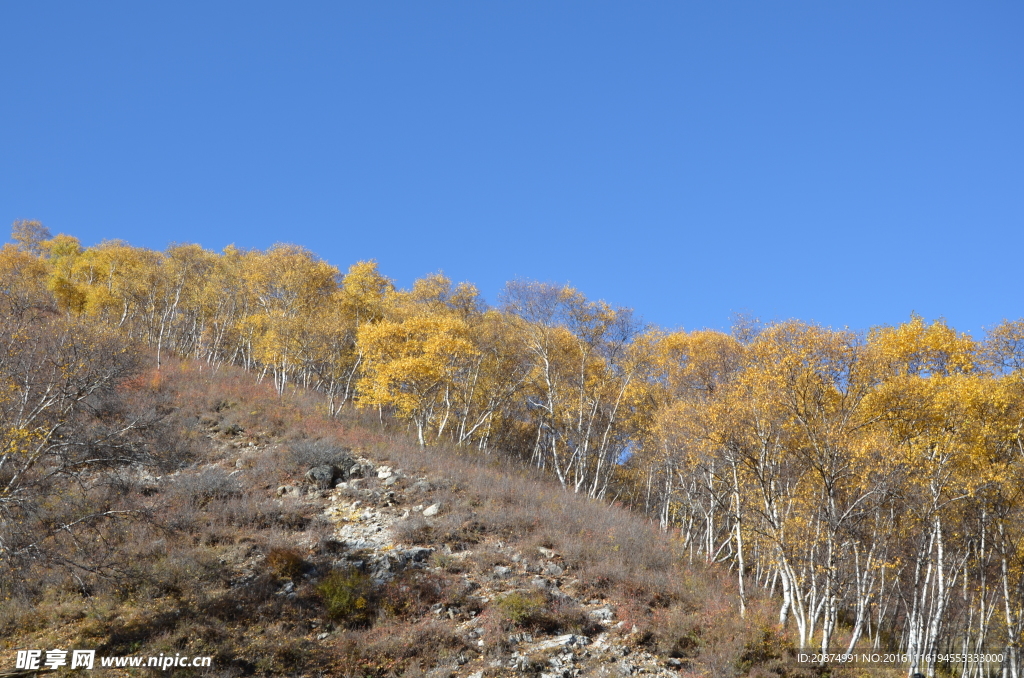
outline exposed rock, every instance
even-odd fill
[[[404,553],[409,559],[415,562],[424,562],[428,557],[434,553],[434,549],[425,547],[417,547],[406,550]]]
[[[405,570],[441,573],[459,588],[460,604],[434,604],[426,615],[437,624],[449,625],[466,643],[465,651],[437,666],[422,666],[422,675],[455,678],[521,676],[575,678],[586,676],[646,676],[662,678],[677,677],[679,668],[637,646],[635,636],[626,635],[629,627],[616,624],[612,601],[600,599],[578,600],[579,583],[556,551],[542,546],[524,555],[517,546],[498,543],[454,547],[442,543],[412,546],[400,543],[391,528],[398,521],[440,515],[442,503],[424,506],[422,492],[431,487],[429,481],[420,477],[405,493],[379,487],[376,480],[361,481],[350,473],[337,490],[326,495],[321,514],[335,525],[329,548],[335,568],[355,568],[380,585],[404,576],[420,577]],[[574,634],[551,636],[541,630],[524,631],[501,637],[493,637],[493,629],[482,624],[489,607],[509,593],[543,589],[546,600],[584,606],[591,621],[606,628],[593,640]],[[376,468],[360,461],[370,479],[384,472],[381,485],[395,487],[403,472],[389,467]],[[310,637],[332,642],[323,627],[311,631]],[[491,548],[510,560],[487,561]],[[286,598],[302,592],[302,582],[293,590],[279,592]],[[281,486],[280,496],[299,491],[291,486]],[[462,575],[457,579],[448,577],[453,573]],[[473,553],[479,547],[481,559]]]
[[[371,463],[361,462],[359,463],[355,463],[350,465],[347,470],[347,476],[349,479],[356,478],[364,478],[374,473],[375,469]]]
[[[543,573],[552,576],[561,576],[564,572],[563,568],[555,563],[548,562],[544,565],[543,569]]]
[[[538,652],[565,647],[581,647],[588,644],[589,640],[586,637],[573,634],[567,634],[539,642],[533,646],[527,651],[532,652]]]
[[[305,475],[307,481],[319,489],[327,489],[333,486],[334,480],[337,475],[337,469],[330,465],[320,465],[309,469]]]

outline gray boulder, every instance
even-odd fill
[[[337,469],[331,465],[320,465],[309,469],[305,475],[307,481],[319,489],[327,489],[332,487],[337,474]]]
[[[425,547],[415,547],[405,551],[404,555],[412,561],[417,562],[424,562],[428,557],[434,553],[434,549]]]
[[[544,565],[543,569],[543,573],[548,575],[557,577],[562,575],[564,571],[562,567],[554,563],[549,562]]]

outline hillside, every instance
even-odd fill
[[[98,656],[211,656],[211,669],[174,669],[181,675],[379,676],[632,675],[792,675],[790,642],[754,609],[740,622],[731,583],[718,570],[686,565],[674,541],[631,512],[569,493],[548,480],[489,455],[426,447],[353,412],[326,418],[322,397],[299,391],[283,397],[240,370],[175,361],[143,373],[115,392],[124,414],[161,413],[137,442],[152,458],[78,476],[79,500],[103,493],[107,510],[134,512],[91,524],[87,533],[104,547],[93,550],[56,532],[24,569],[2,573],[6,601],[0,613],[0,628],[5,658],[25,648],[95,648]]]
[[[470,285],[431,274],[402,291],[370,262],[357,262],[344,273],[294,244],[250,251],[173,244],[163,253],[113,241],[87,248],[34,222],[15,222],[14,244],[0,247],[0,584],[19,629],[18,605],[34,606],[55,583],[88,598],[113,590],[127,602],[202,590],[203,601],[235,600],[236,559],[269,559],[271,569],[249,567],[263,599],[286,571],[294,588],[270,600],[319,600],[360,648],[374,647],[374,624],[387,617],[417,630],[418,606],[384,602],[397,595],[377,566],[382,556],[421,547],[411,572],[429,569],[440,585],[502,571],[507,589],[468,598],[506,634],[626,635],[639,648],[677,657],[683,670],[786,661],[789,651],[894,655],[911,672],[986,675],[1016,672],[1024,609],[1024,320],[1001,322],[979,338],[914,314],[902,325],[857,332],[793,320],[765,324],[744,320],[731,330],[664,331],[565,285],[513,280],[493,307]],[[339,519],[376,520],[385,540],[364,554],[334,533]],[[381,674],[419,662],[391,648],[378,660],[350,656],[342,663]],[[474,629],[441,645],[493,654],[508,643]],[[561,568],[565,583],[540,589],[512,574],[542,576]],[[325,599],[335,594],[361,607],[345,613]],[[240,615],[227,606],[213,638]],[[359,465],[355,486],[332,486]],[[393,586],[430,598],[415,581]],[[308,484],[333,494],[310,498]]]

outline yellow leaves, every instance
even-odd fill
[[[13,223],[12,230],[12,238],[17,244],[20,249],[37,257],[41,255],[43,250],[42,244],[51,237],[49,230],[38,221],[24,220],[17,220]]]
[[[342,279],[339,295],[339,302],[344,315],[350,319],[354,328],[363,323],[381,320],[386,315],[386,298],[394,289],[393,283],[379,272],[376,261],[363,261],[352,265]]]
[[[986,362],[998,370],[1014,374],[1019,378],[1024,377],[1024,319],[1015,321],[1004,321],[987,333],[984,345],[984,351]]]
[[[11,455],[24,455],[33,452],[35,447],[46,438],[46,433],[37,429],[17,426],[11,426],[0,429],[0,457]]]
[[[386,321],[364,325],[359,329],[358,342],[364,361],[364,377],[359,381],[360,402],[367,405],[388,405],[396,407],[403,415],[410,416],[428,406],[430,397],[445,386],[453,383],[457,372],[478,353],[469,337],[469,326],[456,317],[419,315],[400,321]]]
[[[336,288],[337,269],[321,260],[304,248],[287,244],[277,244],[265,253],[253,251],[245,254],[243,258],[243,275],[265,311],[276,309],[288,315],[300,315],[313,312],[331,297]]]
[[[663,384],[667,398],[707,397],[730,381],[743,364],[745,349],[734,337],[720,332],[705,330],[687,333],[678,331],[655,338],[651,349],[653,365],[657,381]]]
[[[11,245],[4,245],[0,250],[0,312],[20,313],[33,306],[47,306],[45,283],[48,272],[44,261],[35,256],[27,250]]]
[[[869,335],[868,342],[874,358],[882,362],[889,373],[900,375],[930,376],[972,372],[978,361],[979,347],[967,333],[958,333],[939,319],[927,325],[922,317],[914,314],[910,321],[894,328],[890,327],[874,328]]]

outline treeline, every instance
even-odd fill
[[[1024,551],[1021,547],[1024,467],[1024,321],[1004,322],[979,339],[920,317],[863,334],[793,321],[721,331],[668,332],[643,325],[627,310],[587,299],[571,287],[520,281],[509,283],[496,308],[486,305],[474,287],[433,274],[400,291],[368,261],[341,272],[302,248],[282,244],[265,251],[207,251],[196,245],[175,245],[160,253],[111,241],[87,249],[71,236],[52,236],[34,221],[15,224],[15,242],[0,250],[0,291],[11,308],[45,308],[79,322],[96,322],[165,354],[246,367],[284,392],[293,384],[323,391],[333,413],[350,402],[408,422],[423,445],[443,442],[514,456],[549,472],[572,491],[627,502],[679,533],[692,558],[730,563],[743,585],[764,587],[780,594],[779,620],[794,630],[799,646],[836,650],[870,647],[920,654],[1002,652],[1014,676],[1024,611]],[[981,663],[967,661],[951,668],[966,675],[987,675]],[[933,674],[934,662],[926,659],[919,669]]]

